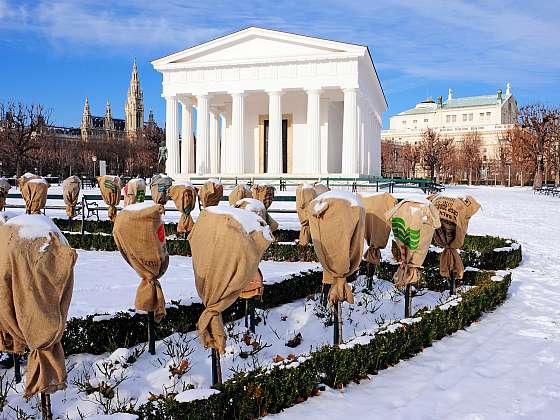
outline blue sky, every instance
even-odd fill
[[[158,122],[164,121],[164,102],[161,96],[161,77],[148,62],[169,53],[248,26],[258,26],[368,45],[390,105],[384,117],[385,127],[389,116],[411,107],[418,101],[430,96],[446,95],[451,87],[457,96],[492,94],[509,82],[519,104],[538,101],[550,104],[560,104],[560,0],[551,0],[546,2],[508,1],[414,0],[278,1],[269,2],[248,0],[242,2],[209,0],[189,2],[183,0],[165,1],[143,0],[106,1],[76,0],[42,1],[0,0],[0,101],[11,99],[42,103],[52,110],[52,120],[59,125],[75,126],[79,124],[85,96],[88,95],[94,115],[103,115],[106,99],[111,101],[114,117],[122,118],[133,58],[137,58],[146,109],[153,108]]]

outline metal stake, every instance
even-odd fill
[[[51,406],[50,395],[43,393],[40,394],[41,398],[41,411],[43,420],[53,420],[52,411]]]
[[[13,356],[14,370],[14,376],[16,384],[19,384],[22,380],[21,372],[20,359],[18,354],[14,353],[11,355]]]
[[[324,283],[322,284],[321,293],[321,303],[323,307],[327,307],[328,301],[328,296],[330,289],[331,285],[329,284]]]
[[[212,381],[213,385],[222,384],[222,376],[221,371],[220,356],[217,351],[216,349],[212,348],[211,352],[212,362]]]
[[[411,284],[406,285],[405,294],[405,318],[408,318],[412,316],[412,288]]]
[[[333,335],[333,344],[338,346],[338,345],[342,344],[342,326],[341,311],[342,305],[340,301],[336,301],[333,306],[334,312]]]
[[[152,356],[156,354],[155,349],[155,335],[156,337],[155,328],[155,323],[154,312],[149,310],[148,315],[148,336],[149,348],[149,352]]]

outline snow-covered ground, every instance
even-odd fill
[[[405,419],[449,419],[556,418],[560,403],[560,387],[557,380],[560,369],[560,335],[557,322],[560,312],[560,251],[556,248],[560,231],[560,199],[535,195],[528,189],[483,188],[456,187],[446,190],[451,194],[472,194],[482,203],[482,210],[471,220],[470,233],[491,234],[517,239],[523,245],[524,259],[521,267],[514,270],[510,296],[506,303],[474,325],[436,343],[419,355],[381,372],[370,382],[364,381],[340,391],[329,390],[277,416],[293,418],[328,418],[345,417]],[[89,376],[91,385],[106,380],[101,370],[117,367],[108,382],[113,383],[121,374],[126,378],[119,388],[121,402],[133,396],[144,402],[149,395],[182,390],[185,382],[200,388],[197,392],[188,392],[180,398],[192,398],[210,384],[210,360],[193,332],[185,335],[176,334],[157,344],[157,356],[142,353],[134,364],[125,368],[113,363],[127,358],[134,349],[122,349],[101,356],[77,355],[69,357],[69,390],[52,395],[55,412],[77,419],[79,410],[84,413],[101,413],[102,398],[98,392],[90,395],[77,394],[77,387]],[[259,314],[267,321],[258,325],[256,337],[258,352],[246,358],[241,357],[241,351],[249,352],[252,347],[243,343],[243,320],[228,326],[228,353],[222,361],[225,379],[234,371],[269,363],[276,354],[301,353],[332,340],[332,327],[325,327],[317,301],[300,300]],[[127,309],[132,304],[139,279],[116,252],[79,251],[72,315]],[[344,305],[344,337],[349,338],[386,320],[399,318],[403,315],[401,297],[388,282],[377,281],[374,296],[360,292],[360,279],[355,286],[357,306]],[[172,299],[197,300],[189,257],[171,257],[170,269],[162,281],[167,302]],[[291,273],[310,268],[314,264],[270,263],[261,264],[266,281],[277,281]],[[433,306],[447,297],[431,291],[414,300],[415,307]],[[188,356],[190,371],[181,378],[171,375],[170,368],[191,350],[195,351]],[[26,403],[12,392],[9,402],[33,413],[36,400]],[[299,227],[296,215],[277,215],[282,228]],[[303,343],[293,349],[284,345],[298,333],[302,333]]]
[[[514,272],[508,300],[501,306],[468,328],[437,342],[412,359],[400,362],[397,366],[380,372],[371,382],[362,381],[360,385],[351,385],[341,391],[329,390],[274,417],[294,419],[360,418],[381,419],[492,419],[560,419],[560,199],[533,194],[529,189],[513,188],[456,187],[447,189],[446,193],[471,194],[482,204],[481,212],[471,220],[470,233],[500,235],[518,240],[523,245],[523,263]]]

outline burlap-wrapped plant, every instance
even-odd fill
[[[308,213],[311,235],[315,251],[323,268],[323,283],[332,285],[328,297],[330,304],[339,301],[346,301],[353,304],[353,296],[350,286],[346,283],[346,278],[356,272],[359,267],[362,257],[364,242],[365,215],[362,203],[356,195],[346,191],[332,191],[321,194],[308,205]]]
[[[251,198],[244,198],[237,202],[234,207],[244,209],[253,212],[266,222],[269,227],[271,232],[273,232],[278,229],[278,224],[268,213],[264,205],[261,201]],[[261,271],[259,268],[257,272],[246,288],[239,296],[244,299],[249,299],[256,296],[261,296],[264,290],[263,283],[263,276]]]
[[[145,198],[146,186],[145,180],[141,178],[133,178],[125,185],[123,189],[124,201],[124,206],[127,206],[131,204],[140,203],[144,202]]]
[[[154,203],[163,205],[164,207],[168,200],[169,200],[168,191],[172,184],[173,179],[164,174],[155,174],[151,179],[150,184],[151,196]]]
[[[162,205],[147,203],[138,203],[127,206],[116,216],[113,229],[113,235],[118,248],[126,262],[136,271],[141,278],[141,282],[137,290],[135,301],[135,309],[154,313],[155,322],[159,322],[166,315],[164,295],[159,280],[168,269],[169,257],[166,247],[165,232],[162,220],[163,209]]]
[[[322,183],[317,182],[311,185],[313,186],[313,187],[317,195],[317,196],[323,193],[330,191],[330,188]]]
[[[42,177],[28,172],[24,174],[18,179],[18,186],[21,191],[23,187],[28,181],[29,181],[33,179],[41,179]],[[22,190],[22,194],[23,196],[23,192]],[[23,197],[24,199],[25,201],[25,197]]]
[[[45,179],[39,177],[31,179],[25,182],[21,188],[22,195],[25,201],[26,211],[29,214],[40,214],[42,209],[44,208],[46,204],[49,185]]]
[[[63,198],[66,205],[66,213],[69,218],[73,218],[75,215],[75,210],[79,197],[81,186],[81,180],[76,176],[71,176],[63,181]]]
[[[365,261],[373,265],[378,265],[381,260],[381,254],[380,250],[386,247],[391,231],[391,222],[385,217],[385,213],[391,209],[397,204],[397,199],[387,192],[370,195],[365,194],[359,195],[365,210],[365,238],[368,245],[368,248],[363,257]]]
[[[241,200],[245,198],[251,198],[252,196],[251,190],[246,184],[242,183],[243,184],[239,184],[233,189],[228,198],[228,201],[231,206],[235,206],[236,203]]]
[[[471,218],[480,208],[480,204],[471,195],[464,198],[456,197],[449,197],[436,194],[428,197],[438,211],[441,225],[435,232],[433,238],[437,245],[444,248],[444,250],[440,257],[440,273],[442,277],[449,278],[453,272],[455,279],[463,279],[464,267],[458,251],[463,245],[469,222]]]
[[[69,245],[60,231],[48,217],[41,215],[21,215],[10,219],[4,224],[0,225],[0,303],[0,350],[15,353],[22,353],[26,347],[30,350],[26,375],[25,397],[30,397],[41,392],[49,394],[66,388],[67,375],[63,348],[61,342],[73,290],[73,275],[77,254]]]
[[[296,208],[298,217],[300,221],[301,229],[300,227],[299,243],[301,246],[305,246],[310,243],[311,239],[307,208],[310,202],[322,193],[329,191],[328,187],[322,184],[302,184],[297,187],[296,192]]]
[[[121,191],[121,182],[119,176],[106,175],[97,177],[98,184],[104,201],[109,207],[108,212],[108,218],[113,222],[117,214],[117,210],[116,206],[120,203]]]
[[[4,178],[0,178],[0,211],[4,211],[6,199],[10,189],[11,189],[11,186],[8,181]]]
[[[191,213],[194,209],[196,204],[197,192],[196,188],[187,182],[179,183],[174,185],[169,188],[168,193],[171,198],[174,202],[177,209],[181,214],[179,222],[177,226],[177,232],[180,233],[190,232],[194,225]]]
[[[210,179],[204,183],[198,192],[201,203],[204,208],[214,206],[218,206],[221,199],[223,195],[223,185],[218,180],[214,179]]]
[[[251,189],[252,197],[260,201],[265,205],[266,209],[270,207],[274,199],[275,193],[275,187],[271,185],[260,185],[254,184]]]
[[[217,350],[220,354],[224,353],[226,340],[221,313],[236,300],[252,279],[257,271],[260,260],[273,239],[269,228],[261,218],[246,210],[229,207],[212,207],[201,212],[196,224],[188,238],[192,252],[192,259],[197,291],[205,307],[198,321],[197,327],[200,339],[206,348],[211,347]]]
[[[409,284],[417,283],[419,279],[419,270],[422,266],[430,246],[434,232],[441,225],[438,212],[434,205],[428,201],[422,202],[411,200],[403,200],[392,209],[386,213],[386,218],[390,220],[395,241],[399,248],[400,252],[399,260],[400,264],[393,278],[396,287],[402,288]]]

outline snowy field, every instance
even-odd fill
[[[560,312],[560,252],[556,247],[560,231],[560,199],[535,195],[528,189],[512,189],[484,187],[451,187],[447,194],[472,194],[481,204],[483,209],[471,220],[470,233],[498,235],[518,240],[523,245],[524,261],[514,272],[509,299],[498,309],[470,327],[438,342],[417,356],[379,373],[373,381],[350,386],[341,391],[327,390],[318,397],[289,409],[276,417],[303,418],[328,418],[345,417],[407,419],[496,419],[523,418],[554,419],[560,406],[560,337],[558,321]],[[190,398],[210,385],[210,360],[194,333],[177,334],[157,343],[157,356],[142,353],[133,365],[125,368],[120,365],[108,380],[97,366],[105,367],[127,358],[136,349],[122,349],[101,356],[77,355],[68,358],[69,388],[52,396],[55,413],[78,419],[80,413],[101,413],[102,399],[97,393],[87,396],[77,390],[88,377],[92,384],[124,377],[119,396],[122,401],[135,397],[144,402],[151,393],[180,392],[188,382],[200,390],[184,392],[181,398]],[[325,327],[321,306],[315,300],[299,300],[258,314],[263,318],[250,345],[245,345],[243,320],[228,325],[228,352],[222,361],[225,380],[235,371],[270,364],[275,355],[301,354],[332,339],[332,327]],[[117,252],[79,251],[73,300],[69,316],[125,310],[132,306],[138,278]],[[357,301],[354,306],[344,305],[344,337],[348,339],[391,319],[402,317],[402,296],[388,282],[376,281],[373,295],[361,292],[363,279],[359,279],[354,286]],[[197,301],[190,258],[172,255],[169,269],[162,281],[166,300]],[[260,265],[267,283],[278,281],[294,273],[316,267],[314,263],[286,263],[264,262]],[[415,308],[435,305],[446,300],[446,295],[424,290],[423,295],[414,299]],[[180,355],[192,352],[188,357],[190,370],[180,378],[170,375],[170,368],[178,362]],[[12,393],[9,404],[34,414],[36,400],[24,402],[19,395]],[[282,228],[299,228],[296,215],[275,215]],[[286,347],[285,343],[300,333],[303,342],[295,348]],[[384,259],[391,253],[385,250]]]

